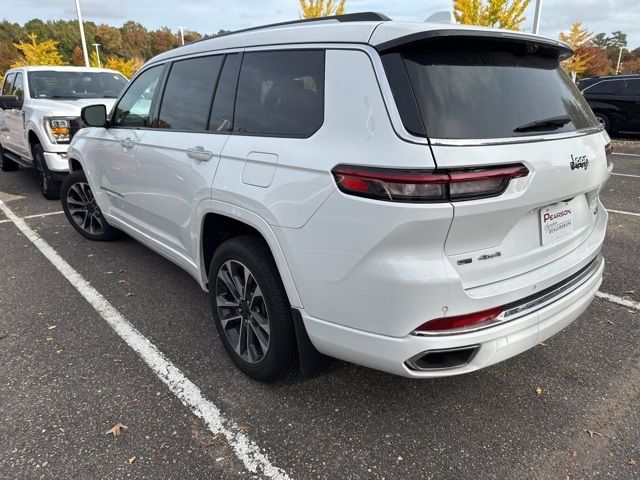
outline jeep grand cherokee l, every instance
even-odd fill
[[[71,174],[63,185],[62,203],[70,223],[89,240],[111,240],[121,229],[188,271],[210,295],[214,321],[225,349],[239,368],[254,379],[269,380],[283,376],[299,363],[305,371],[323,354],[403,376],[419,378],[460,374],[486,367],[521,353],[562,330],[588,308],[601,282],[604,265],[600,254],[608,218],[598,196],[610,173],[607,158],[610,139],[558,62],[573,54],[568,45],[534,35],[448,24],[394,22],[379,14],[359,14],[254,29],[197,42],[155,57],[138,73],[107,118],[104,106],[85,107],[82,118],[89,127],[76,134],[69,151]]]

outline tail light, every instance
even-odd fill
[[[614,152],[613,146],[612,143],[608,143],[605,147],[605,152],[607,160],[607,166],[610,167],[612,166],[612,161],[611,156]]]
[[[435,333],[457,333],[461,330],[475,328],[479,328],[491,324],[503,311],[503,307],[498,307],[491,309],[466,315],[442,318],[428,321],[416,329],[416,332]]]
[[[529,171],[523,164],[460,170],[438,170],[434,171],[418,170],[406,170],[374,168],[344,165],[339,165],[332,170],[338,188],[344,193],[362,197],[395,202],[410,202],[421,203],[458,201],[499,196],[504,192],[512,179],[528,176]]]

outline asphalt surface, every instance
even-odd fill
[[[235,369],[220,344],[210,317],[208,297],[185,272],[130,238],[102,245],[83,240],[68,224],[63,214],[29,218],[25,221],[171,361],[218,407],[227,420],[257,444],[273,463],[293,479],[624,479],[640,478],[640,312],[598,298],[583,316],[547,343],[506,362],[466,376],[416,382],[337,361],[313,380],[294,377],[270,386],[252,382]],[[233,479],[259,478],[244,467],[223,435],[214,435],[170,390],[24,235],[0,213],[0,412],[3,423],[0,439],[0,479],[73,478]],[[640,302],[640,216],[612,212],[605,252],[607,264],[602,292]],[[640,138],[616,142],[615,161],[615,172],[639,177],[613,176],[601,195],[606,208],[640,214]],[[33,171],[0,172],[0,198],[20,217],[61,211],[59,203],[46,201],[38,194]],[[119,437],[104,435],[118,421],[127,426]]]

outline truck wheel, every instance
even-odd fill
[[[38,173],[38,177],[40,185],[40,189],[44,197],[50,200],[55,200],[60,198],[60,194],[61,182],[56,181],[53,177],[52,174],[47,165],[44,156],[44,151],[40,143],[33,146],[32,152],[34,161],[34,165]]]
[[[221,340],[228,354],[239,369],[252,379],[265,382],[282,378],[292,371],[297,361],[297,351],[290,304],[276,266],[268,247],[256,236],[242,236],[224,242],[216,251],[212,259],[209,274],[209,289],[215,323]]]
[[[81,169],[70,174],[63,183],[61,189],[61,200],[63,209],[67,218],[73,227],[84,237],[94,241],[110,241],[115,239],[120,236],[120,231],[108,224],[96,202],[87,180],[85,174]]]
[[[0,170],[7,172],[12,171],[18,170],[19,166],[17,163],[11,160],[4,155],[4,151],[2,145],[0,145]]]

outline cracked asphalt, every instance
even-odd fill
[[[576,322],[543,345],[493,367],[464,376],[424,381],[408,380],[338,361],[313,380],[295,376],[272,386],[255,383],[243,376],[226,356],[210,318],[208,298],[191,277],[160,256],[128,237],[109,244],[92,243],[79,236],[68,224],[63,214],[25,219],[28,224],[187,376],[220,411],[262,449],[270,461],[293,479],[611,479],[640,479],[640,312],[598,298]],[[225,437],[213,434],[171,392],[22,233],[0,213],[0,413],[3,423],[0,439],[0,479],[128,479],[212,479],[261,478],[245,469]],[[601,194],[605,207],[629,213],[612,213],[604,252],[607,263],[602,291],[638,302],[640,298],[640,215],[640,185],[640,135],[615,141],[615,174]],[[46,201],[38,192],[33,171],[0,172],[0,198],[20,217],[61,211],[59,202]],[[127,426],[118,437],[104,434],[118,422]]]

